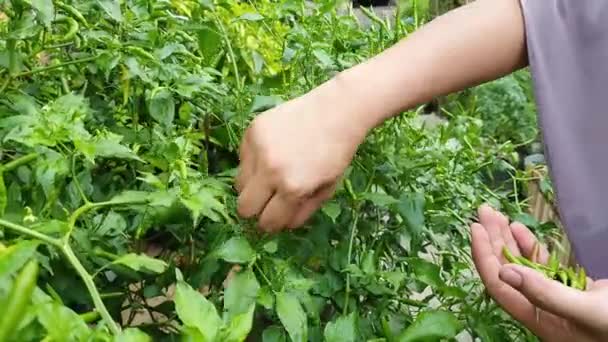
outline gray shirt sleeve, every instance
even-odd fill
[[[520,0],[523,11],[530,68],[532,75],[541,131],[544,139],[546,156],[555,190],[561,219],[578,262],[587,269],[593,278],[608,278],[608,204],[604,201],[608,196],[608,11],[608,0]]]

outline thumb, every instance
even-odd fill
[[[593,312],[590,308],[590,304],[585,292],[568,287],[558,282],[548,278],[541,273],[528,267],[509,264],[502,266],[499,275],[502,280],[517,290],[529,300],[534,305],[543,310],[564,318],[571,320],[578,321],[584,320],[588,313]]]

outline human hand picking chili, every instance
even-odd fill
[[[504,249],[507,248],[515,258],[523,257],[532,260],[534,253],[538,255],[538,264],[548,265],[550,257],[546,247],[539,244],[537,239],[528,228],[517,222],[512,223],[501,213],[487,206],[482,206],[479,210],[479,222],[471,225],[472,249],[474,264],[490,296],[507,312],[523,324],[544,341],[605,341],[608,337],[608,305],[601,305],[608,302],[608,279],[596,280],[586,279],[586,286],[584,290],[568,286],[527,265],[515,264],[505,258]],[[540,247],[535,252],[535,245]]]

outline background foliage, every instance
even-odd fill
[[[263,0],[242,3],[235,0],[111,0],[57,1],[0,0],[0,235],[0,338],[9,341],[167,341],[180,339],[198,341],[256,341],[414,341],[449,340],[466,333],[486,341],[534,339],[528,332],[498,309],[486,295],[471,266],[467,226],[479,204],[489,202],[514,216],[523,215],[516,146],[536,137],[532,122],[510,120],[534,115],[518,75],[472,90],[475,106],[463,93],[450,103],[459,111],[446,111],[449,121],[432,129],[421,126],[417,112],[407,112],[374,131],[362,147],[335,196],[304,229],[268,237],[256,231],[254,223],[241,220],[235,213],[236,196],[232,186],[240,135],[256,114],[309,90],[341,70],[358,63],[392,45],[426,21],[427,15],[416,2],[404,2],[395,19],[383,20],[363,8],[373,25],[364,30],[352,14],[339,11],[335,1]]]

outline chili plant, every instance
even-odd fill
[[[464,333],[488,341],[532,339],[529,333],[490,301],[472,270],[467,227],[478,205],[487,200],[513,216],[523,210],[517,179],[495,180],[497,174],[517,174],[513,158],[515,146],[488,135],[474,113],[462,112],[432,130],[419,125],[417,111],[408,112],[376,129],[364,143],[334,196],[301,230],[273,235],[262,234],[235,214],[236,194],[232,187],[238,160],[236,152],[244,129],[258,113],[305,92],[343,70],[382,51],[417,28],[424,18],[410,5],[391,19],[381,19],[366,9],[373,25],[365,30],[337,1],[267,0],[240,2],[232,0],[198,1],[124,0],[42,1],[0,0],[0,237],[0,337],[7,341],[169,341],[181,338],[202,341],[407,341],[453,339]]]

